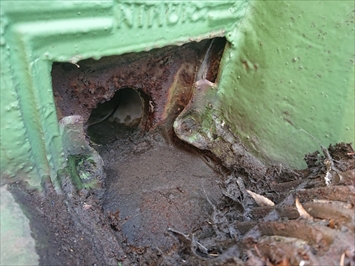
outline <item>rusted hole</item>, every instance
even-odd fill
[[[139,128],[144,128],[144,123],[149,116],[149,112],[153,112],[154,105],[145,96],[143,92],[139,92],[132,88],[123,88],[118,90],[112,98],[108,101],[98,105],[97,108],[93,109],[89,118],[86,124],[87,132],[88,136],[95,142],[101,143],[103,144],[108,143],[120,137],[121,131],[133,130]]]
[[[104,57],[99,60],[87,59],[78,62],[79,69],[75,64],[54,62],[52,68],[52,81],[54,97],[56,105],[58,120],[71,115],[79,115],[83,117],[84,122],[88,124],[89,117],[102,108],[111,108],[111,103],[104,104],[114,97],[116,92],[124,88],[132,88],[139,92],[144,100],[144,113],[148,112],[147,120],[141,122],[147,131],[160,125],[167,127],[171,126],[177,115],[183,110],[190,100],[193,93],[193,88],[197,78],[205,78],[213,83],[217,80],[220,60],[226,43],[226,38],[214,38],[185,44],[181,46],[169,46],[147,52],[122,54]],[[93,112],[101,103],[106,105]],[[201,77],[196,75],[201,72]]]
[[[203,223],[207,218],[206,212],[210,207],[201,189],[202,186],[212,200],[216,200],[222,196],[214,181],[220,179],[221,173],[214,171],[214,161],[208,159],[208,151],[201,152],[178,139],[173,130],[173,123],[195,95],[196,83],[202,79],[217,84],[219,65],[226,42],[226,38],[216,38],[187,44],[180,46],[171,46],[140,53],[134,53],[104,57],[99,60],[87,59],[78,62],[79,67],[66,63],[54,63],[52,69],[53,92],[59,120],[69,115],[80,115],[85,126],[85,132],[90,141],[90,145],[98,152],[104,163],[105,176],[103,180],[106,189],[102,196],[102,209],[109,213],[119,212],[121,218],[129,217],[118,224],[109,220],[109,227],[119,238],[121,233],[130,245],[137,247],[159,247],[170,250],[176,242],[166,231],[166,227],[183,228],[190,228],[199,221]],[[187,130],[197,130],[197,120],[185,125]],[[196,197],[196,191],[201,194]]]
[[[90,126],[101,123],[106,120],[111,122],[115,122],[130,127],[137,127],[141,122],[143,114],[144,108],[142,99],[139,94],[135,89],[129,88],[125,88],[118,91],[112,98],[112,99],[104,103],[98,105],[96,109],[92,110],[91,114],[88,120],[88,126]]]

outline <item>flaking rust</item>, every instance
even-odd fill
[[[57,111],[58,119],[72,115],[79,115],[83,117],[85,124],[88,120],[92,111],[101,103],[109,101],[119,89],[132,88],[139,92],[144,102],[144,122],[142,126],[146,129],[154,127],[165,121],[171,123],[178,114],[188,103],[192,95],[196,74],[208,51],[208,75],[210,79],[216,79],[219,63],[224,48],[225,38],[218,38],[214,41],[206,40],[196,43],[189,43],[179,47],[172,46],[141,53],[133,53],[116,56],[105,57],[97,61],[93,59],[84,60],[77,63],[81,67],[68,63],[54,63],[52,70],[53,89]]]

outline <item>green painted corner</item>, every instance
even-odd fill
[[[56,114],[51,81],[51,67],[54,62],[70,62],[80,67],[80,60],[90,58],[99,59],[104,56],[118,55],[130,52],[140,52],[170,45],[179,45],[189,42],[220,36],[233,29],[236,22],[242,18],[248,1],[121,1],[117,0],[107,1],[16,1],[0,1],[1,97],[1,134],[0,138],[1,150],[0,158],[2,183],[18,180],[27,180],[32,186],[39,187],[43,178],[49,175],[56,184],[57,172],[65,167],[66,160]]]
[[[220,67],[220,73],[217,82],[215,109],[249,147],[253,154],[267,162],[288,164],[300,168],[304,167],[303,155],[319,148],[319,143],[325,146],[341,141],[354,142],[354,1],[344,1],[191,1],[54,1],[22,1],[14,6],[13,1],[0,1],[0,18],[1,87],[0,108],[1,113],[0,128],[0,167],[1,183],[17,180],[26,180],[33,186],[39,187],[43,178],[49,175],[55,184],[58,171],[65,168],[66,157],[56,115],[51,82],[51,67],[54,62],[70,62],[80,67],[80,60],[127,53],[145,51],[169,45],[180,45],[185,43],[224,35],[228,41]]]
[[[226,35],[231,45],[225,52],[222,64],[222,69],[219,79],[219,95],[221,102],[221,111],[227,123],[231,125],[255,155],[270,163],[281,163],[299,168],[305,167],[303,160],[305,154],[320,149],[319,144],[326,146],[333,142],[355,142],[354,125],[354,62],[355,52],[354,1],[252,1],[248,14],[239,27]]]

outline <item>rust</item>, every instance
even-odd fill
[[[248,72],[249,68],[249,65],[247,61],[245,60],[241,60],[243,66]]]
[[[131,53],[118,56],[105,57],[99,60],[89,59],[78,62],[79,68],[73,64],[67,63],[54,63],[52,69],[52,81],[58,119],[71,115],[81,115],[86,123],[89,118],[92,110],[100,104],[110,100],[119,89],[126,88],[132,88],[139,92],[144,102],[145,128],[155,127],[165,121],[169,122],[186,106],[191,97],[196,74],[209,46],[211,40],[205,40],[198,43],[189,43],[179,47],[171,46],[140,53]],[[219,64],[225,44],[225,38],[219,38],[213,44],[209,52],[209,57],[207,78],[212,81],[216,79],[218,72]]]

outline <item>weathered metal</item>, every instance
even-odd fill
[[[150,51],[155,48],[176,45],[218,37],[225,37],[227,41],[216,80],[212,81],[215,85],[214,115],[249,147],[249,151],[264,162],[288,164],[299,168],[303,167],[303,154],[317,149],[320,143],[325,146],[339,141],[354,142],[354,7],[352,1],[326,2],[252,1],[199,1],[185,2],[158,1],[151,2],[91,1],[81,2],[61,1],[37,2],[23,2],[18,6],[9,1],[1,1],[1,29],[0,33],[1,71],[1,170],[2,184],[12,180],[26,180],[38,188],[44,177],[50,177],[54,181],[59,170],[65,168],[65,158],[57,118],[62,117],[60,106],[56,109],[55,104],[60,105],[61,97],[69,97],[65,93],[54,100],[51,73],[57,71],[58,63],[63,63],[64,73],[80,73],[81,77],[68,86],[77,86],[78,91],[90,79],[88,98],[70,102],[82,104],[80,111],[85,118],[98,103],[108,99],[118,87],[131,84],[144,91],[144,85],[125,76],[122,83],[120,75],[113,75],[102,88],[107,89],[106,85],[112,86],[106,96],[88,75],[75,67],[82,67],[103,57]],[[189,97],[173,99],[156,92],[151,96],[155,111],[151,126],[166,118],[177,106],[163,103],[180,99],[185,104]],[[150,75],[169,77],[169,83],[177,70],[168,68],[170,61],[163,58],[155,65],[171,72],[159,73],[145,65]],[[133,74],[155,90],[153,78]],[[203,124],[203,132],[212,127],[207,122]],[[185,138],[186,142],[196,145],[192,139]],[[197,80],[204,77],[197,72]]]
[[[355,141],[354,86],[355,7],[353,1],[251,1],[247,0],[185,1],[100,1],[53,1],[0,1],[0,55],[1,64],[0,129],[0,185],[19,180],[27,181],[31,186],[40,188],[43,181],[50,178],[56,189],[58,184],[57,173],[65,168],[69,153],[91,152],[82,133],[82,123],[87,122],[91,112],[101,103],[109,101],[115,92],[123,88],[133,88],[141,93],[145,115],[143,124],[147,130],[160,124],[171,125],[175,122],[175,131],[180,138],[194,146],[209,150],[231,168],[236,160],[241,160],[240,165],[247,173],[249,168],[245,158],[260,166],[255,172],[259,177],[265,173],[264,163],[280,163],[302,168],[303,155],[330,143]],[[1,233],[11,228],[21,240],[28,235],[28,228],[15,222],[29,222],[9,209],[15,202],[12,198],[1,214]],[[31,248],[28,253],[15,254],[19,263],[38,261],[33,252],[33,244],[29,241]],[[210,45],[208,40],[223,36],[227,42]],[[331,190],[313,191],[310,195],[326,195]],[[6,239],[7,250],[12,249],[15,239]],[[348,191],[339,191],[339,195],[348,195]],[[58,119],[65,125],[59,128]],[[245,152],[248,146],[250,154]],[[335,241],[333,247],[339,247]]]
[[[96,1],[74,2],[70,1],[30,2],[22,2],[20,6],[10,1],[1,1],[1,29],[0,33],[1,65],[1,171],[2,183],[15,180],[26,180],[33,186],[39,187],[43,178],[49,176],[55,182],[58,170],[65,168],[65,161],[53,94],[51,78],[52,65],[56,62],[66,62],[75,65],[80,61],[90,58],[99,59],[104,56],[119,55],[131,52],[140,52],[170,45],[181,45],[185,43],[223,36],[241,21],[248,1],[227,1],[205,2],[201,1],[183,2],[160,1],[144,2]]]
[[[226,124],[230,126],[248,147],[249,151],[265,162],[285,165],[301,169],[307,167],[303,159],[304,155],[319,148],[319,144],[326,146],[342,141],[355,143],[355,114],[354,110],[355,88],[354,64],[355,56],[354,50],[355,44],[355,5],[349,1],[252,1],[248,13],[241,24],[225,36],[231,44],[231,49],[227,49],[222,60],[217,93],[220,97],[220,111]]]
[[[54,98],[56,105],[58,120],[70,115],[80,115],[87,121],[92,111],[101,103],[109,101],[119,89],[132,88],[138,91],[143,99],[144,105],[144,128],[149,129],[165,121],[171,124],[174,119],[185,107],[191,99],[195,77],[208,51],[208,62],[206,62],[206,74],[209,79],[215,80],[218,72],[219,63],[225,44],[225,38],[217,38],[212,40],[205,40],[198,43],[190,43],[179,47],[173,46],[157,49],[147,52],[133,53],[117,56],[105,57],[97,61],[92,59],[84,60],[77,63],[80,67],[67,63],[53,63],[52,76]]]

